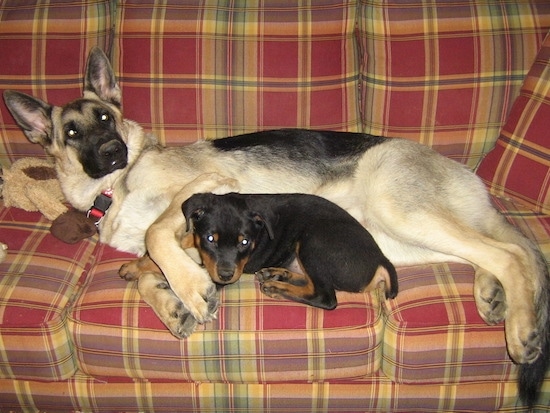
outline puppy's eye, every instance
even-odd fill
[[[69,129],[67,132],[68,137],[73,138],[77,136],[78,134],[78,132],[74,129]]]
[[[241,245],[244,246],[248,246],[249,244],[249,240],[245,238],[241,240]]]
[[[212,243],[216,240],[215,239],[213,235],[208,235],[206,238],[207,241],[211,243]]]
[[[101,121],[105,121],[109,120],[109,115],[106,113],[101,113],[100,115],[100,119]]]

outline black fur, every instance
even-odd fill
[[[256,272],[262,285],[262,290],[272,296],[280,296],[326,309],[333,309],[337,306],[335,290],[358,292],[368,286],[380,265],[388,271],[391,285],[386,285],[386,296],[391,299],[397,295],[397,275],[393,266],[383,254],[369,232],[348,213],[336,205],[320,197],[302,194],[250,195],[230,193],[225,195],[196,194],[183,203],[182,208],[189,228],[192,221],[196,245],[205,261],[214,263],[206,266],[215,281],[225,283],[235,282],[243,271],[249,273]],[[291,278],[292,274],[284,271],[297,258],[305,276]]]
[[[315,171],[328,181],[352,174],[361,155],[370,148],[386,141],[388,138],[358,133],[288,129],[257,132],[221,139],[214,140],[212,144],[214,148],[223,151],[236,153],[242,151],[252,153],[260,159],[278,159],[287,160],[294,164],[292,173],[297,174],[296,170]]]

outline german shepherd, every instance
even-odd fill
[[[15,91],[5,91],[4,96],[8,108],[30,141],[40,144],[55,159],[58,176],[67,201],[80,210],[88,210],[103,191],[112,191],[112,204],[99,224],[100,240],[118,249],[142,255],[147,252],[162,271],[162,275],[151,272],[141,277],[138,286],[140,293],[176,337],[187,337],[197,324],[211,321],[218,308],[216,289],[206,270],[197,264],[181,247],[179,242],[185,231],[185,219],[181,211],[181,204],[195,192],[287,193],[292,192],[315,194],[327,198],[345,209],[368,229],[387,258],[396,265],[452,261],[472,264],[475,268],[474,296],[480,316],[490,325],[506,320],[506,341],[510,357],[521,365],[519,381],[520,396],[529,404],[534,401],[550,360],[549,273],[544,258],[535,245],[504,219],[493,207],[481,180],[463,166],[422,145],[403,139],[378,137],[357,133],[299,130],[266,131],[211,141],[200,141],[184,147],[163,148],[135,122],[124,119],[121,110],[121,93],[107,57],[99,48],[90,51],[85,77],[83,96],[61,107]]]
[[[324,198],[306,194],[224,194],[200,193],[194,195],[183,203],[182,208],[185,218],[189,241],[198,251],[204,265],[215,283],[224,285],[236,282],[244,272],[257,274],[262,293],[277,299],[285,298],[329,310],[337,307],[336,290],[352,292],[371,291],[383,283],[386,298],[395,298],[398,290],[397,274],[394,267],[384,255],[368,231],[346,211]]]

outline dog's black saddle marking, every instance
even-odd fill
[[[283,129],[245,134],[232,137],[214,140],[212,144],[214,148],[226,152],[236,152],[240,151],[250,153],[256,159],[264,159],[268,161],[272,159],[286,160],[288,165],[292,164],[293,171],[307,170],[310,174],[313,170],[326,181],[328,181],[352,174],[360,157],[369,149],[386,141],[386,138],[366,134],[356,133],[294,129]]]

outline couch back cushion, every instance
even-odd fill
[[[81,95],[84,68],[89,49],[96,44],[108,52],[112,38],[111,15],[113,11],[111,2],[107,0],[43,0],[4,0],[0,6],[0,55],[2,59],[0,66],[0,94],[8,88],[21,91],[57,105],[63,104]],[[0,105],[0,164],[7,165],[20,156],[44,156],[41,146],[29,142],[18,127],[2,101]]]
[[[264,1],[260,7],[215,0],[181,2],[173,0],[163,2],[125,0],[120,2],[115,45],[114,62],[123,91],[125,115],[157,134],[162,143],[177,144],[194,141],[200,138],[214,138],[265,129],[292,127],[357,131],[360,127],[358,105],[358,67],[355,38],[356,1],[324,0],[301,5],[273,0]]]
[[[492,148],[525,76],[550,26],[550,2],[543,0],[523,2],[505,2],[493,0],[484,2],[412,0],[403,5],[402,1],[362,0],[360,7],[361,74],[362,106],[364,128],[367,133],[408,138],[431,146],[444,154],[472,167],[476,166],[482,155]]]
[[[501,132],[495,147],[483,160],[477,172],[488,185],[491,192],[495,195],[512,198],[523,203],[536,211],[550,215],[550,32],[544,42],[513,106],[509,117]]]

